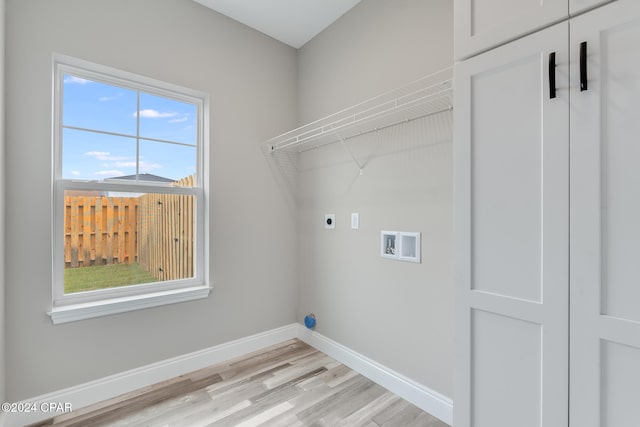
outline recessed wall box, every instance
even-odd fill
[[[400,235],[399,260],[420,263],[421,261],[420,246],[421,248],[420,239],[420,233],[414,232],[401,232]]]
[[[399,233],[394,231],[381,231],[381,256],[385,258],[397,259],[398,255]]]
[[[421,263],[421,255],[420,251],[421,245],[420,233],[415,232],[381,231],[381,257],[417,263]]]

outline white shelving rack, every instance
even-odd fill
[[[393,126],[452,110],[453,108],[452,68],[447,68],[426,76],[404,86],[387,92],[335,113],[282,134],[266,141],[267,150],[273,153],[279,151],[302,152],[338,142],[343,143],[356,163],[362,168],[345,143],[349,139]]]

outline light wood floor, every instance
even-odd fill
[[[418,427],[447,427],[447,425],[324,354],[298,340],[292,340],[258,352],[161,383],[30,426],[164,426],[274,426],[307,426]]]

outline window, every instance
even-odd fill
[[[57,323],[208,296],[207,275],[207,214],[206,210],[208,97],[203,93],[57,54],[54,58],[53,195],[53,308],[50,314]]]

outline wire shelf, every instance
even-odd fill
[[[268,150],[272,152],[283,150],[301,152],[353,138],[365,134],[403,123],[434,115],[453,109],[453,101],[452,68],[448,68],[424,77],[400,88],[395,89],[348,108],[275,137],[265,142]]]

